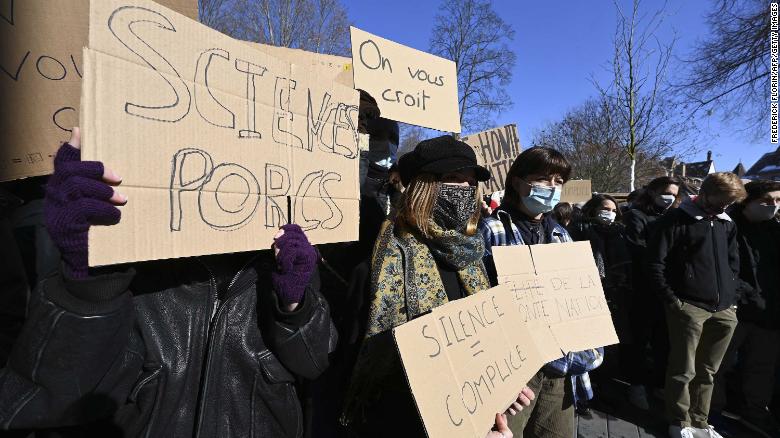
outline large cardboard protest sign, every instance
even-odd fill
[[[89,11],[89,0],[0,0],[0,39],[3,49],[0,53],[0,130],[4,136],[4,144],[0,151],[0,181],[49,174],[53,168],[53,156],[61,143],[69,139],[71,127],[79,125],[79,101],[81,93],[82,63],[82,48],[87,44]],[[159,2],[194,19],[198,16],[198,0],[159,0]]]
[[[84,83],[82,99],[83,158],[101,161],[124,177],[120,190],[129,197],[118,226],[90,228],[89,257],[92,265],[269,248],[277,228],[289,221],[300,224],[314,243],[354,240],[357,236],[359,192],[357,130],[358,92],[338,84],[320,80],[309,66],[300,66],[275,58],[147,0],[95,0],[91,1],[89,47],[84,50]]]
[[[394,335],[412,393],[429,437],[483,437],[493,424],[496,413],[505,411],[543,363],[529,329],[517,316],[510,289],[506,286],[500,286],[435,308],[431,313],[394,329]]]
[[[492,247],[501,286],[435,308],[432,312],[395,328],[393,333],[409,384],[428,435],[432,437],[484,437],[492,425],[496,414],[505,410],[531,378],[545,363],[562,357],[565,353],[610,345],[618,342],[589,244],[585,242],[551,245]]]
[[[561,202],[575,203],[586,202],[592,198],[592,189],[591,180],[570,180],[563,185],[561,197]]]
[[[543,340],[543,344],[554,339],[557,351],[542,352],[546,361],[560,356],[560,352],[578,351],[618,343],[617,338],[589,241],[564,244],[492,247],[499,283],[508,285],[512,292],[520,319],[535,326],[534,333],[550,334],[552,338]],[[528,264],[528,253],[532,264]],[[541,330],[546,326],[550,331]]]
[[[474,148],[479,163],[491,171],[491,180],[481,183],[483,194],[489,194],[503,190],[509,169],[516,158],[522,150],[516,125],[512,124],[466,136],[460,139]]]
[[[377,101],[382,117],[406,123],[449,132],[461,132],[459,113],[456,64],[452,61],[402,45],[355,28],[351,27],[352,60],[354,76],[354,86],[367,92]]]

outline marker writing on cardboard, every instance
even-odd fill
[[[270,136],[276,143],[309,151],[318,150],[351,159],[357,159],[357,123],[359,107],[335,100],[329,92],[316,92],[309,88],[299,87],[296,79],[275,75],[265,66],[234,57],[230,52],[218,47],[205,50],[194,59],[195,75],[190,85],[180,74],[184,66],[175,66],[157,47],[156,42],[133,30],[131,26],[136,23],[156,24],[159,29],[176,32],[174,25],[163,13],[136,6],[123,6],[112,13],[108,21],[109,30],[118,41],[156,73],[169,98],[167,104],[144,104],[137,102],[125,102],[124,112],[131,116],[162,123],[177,123],[189,116],[193,108],[203,121],[217,128],[236,130],[236,137],[250,141],[266,138],[259,123],[264,115],[260,108],[261,92],[273,92],[274,114],[271,118]],[[231,71],[239,73],[246,79],[246,115],[245,126],[237,126],[236,109],[218,99],[221,93],[211,79],[233,80],[232,75],[209,76],[210,67],[217,63],[225,63]],[[290,108],[292,93],[303,93],[306,110],[297,115]],[[308,135],[298,135],[305,131]]]
[[[464,415],[463,410],[469,415],[475,414],[480,407],[484,405],[484,399],[491,395],[496,387],[511,377],[513,373],[523,368],[523,363],[528,359],[520,345],[516,345],[507,352],[503,352],[501,356],[488,361],[484,367],[480,367],[478,376],[472,379],[467,379],[460,386],[460,403],[454,403],[450,400],[455,397],[451,394],[447,394],[444,399],[444,406],[451,424],[457,427],[463,424]]]
[[[182,196],[185,192],[194,192],[197,197],[197,212],[204,223],[213,229],[221,231],[231,231],[239,229],[250,223],[256,214],[261,198],[265,199],[265,228],[276,228],[286,223],[299,223],[306,232],[317,228],[328,230],[339,228],[343,220],[343,213],[329,192],[330,185],[341,181],[342,177],[338,173],[321,170],[307,173],[296,187],[292,184],[290,173],[285,167],[270,163],[265,163],[263,185],[251,170],[236,163],[215,164],[209,152],[195,148],[185,148],[176,152],[172,158],[169,190],[170,208],[170,231],[181,231],[185,211]],[[306,200],[316,200],[322,203],[315,213],[307,215],[303,206]],[[283,196],[287,202],[287,215],[280,204]]]
[[[442,346],[447,347],[461,343],[474,336],[478,336],[481,330],[494,324],[498,318],[502,317],[506,314],[502,312],[494,296],[487,300],[483,300],[472,307],[468,309],[458,311],[457,315],[445,315],[438,318],[438,322],[445,339],[440,339],[427,333],[428,324],[423,325],[421,329],[421,334],[423,338],[433,341],[431,345],[435,348],[428,356],[432,358],[438,356],[442,350]]]
[[[361,63],[367,68],[371,70],[379,70],[393,72],[392,63],[390,59],[382,55],[381,51],[378,44],[372,40],[368,39],[360,44],[358,52]],[[431,97],[424,89],[415,93],[387,88],[381,94],[382,99],[388,102],[402,103],[408,107],[416,107],[425,111],[427,100]],[[444,75],[437,76],[429,73],[425,69],[417,68],[407,67],[408,73],[412,79],[417,79],[422,82],[435,86],[440,87],[444,86]]]

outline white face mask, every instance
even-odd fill
[[[746,217],[751,220],[757,222],[761,222],[769,220],[773,218],[777,215],[778,210],[778,206],[771,204],[767,205],[756,202],[753,202],[748,204],[745,208],[744,212]]]
[[[599,221],[605,224],[612,224],[614,221],[616,217],[616,212],[613,211],[601,210],[598,213],[597,217]]]
[[[662,208],[667,209],[673,204],[676,198],[676,196],[667,194],[664,194],[656,196],[655,201],[655,202],[658,206]]]

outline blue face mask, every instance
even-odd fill
[[[532,215],[536,216],[537,215],[550,212],[559,203],[561,196],[561,187],[551,187],[531,185],[531,191],[529,195],[522,198],[522,202]]]

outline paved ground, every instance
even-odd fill
[[[661,401],[651,397],[651,411],[642,411],[629,404],[625,396],[627,385],[621,381],[611,380],[595,388],[597,398],[594,402],[592,419],[577,417],[577,429],[576,438],[643,438],[650,437],[667,438],[666,425],[663,419],[663,407]],[[737,422],[732,422],[730,426],[733,432],[732,437],[737,438],[759,438],[760,436],[742,427]]]

